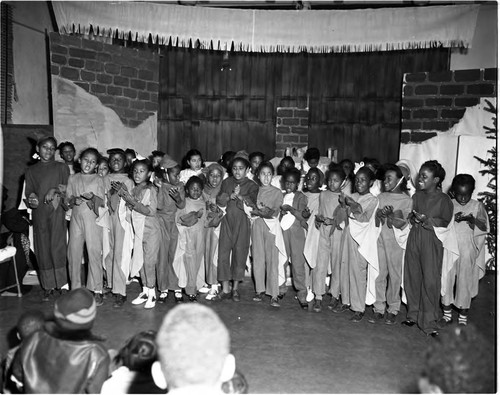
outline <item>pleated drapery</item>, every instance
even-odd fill
[[[88,34],[91,30],[94,35],[107,37],[128,38],[130,34],[133,40],[147,42],[151,34],[154,43],[222,50],[230,49],[233,44],[236,51],[268,52],[298,52],[305,51],[314,53],[337,52],[360,52],[442,47],[469,47],[473,37],[479,8],[477,4],[349,10],[257,10],[216,8],[142,2],[113,2],[53,1],[52,5],[60,33],[67,34],[75,33]]]

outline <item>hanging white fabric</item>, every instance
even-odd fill
[[[469,47],[474,34],[479,8],[477,4],[349,10],[261,10],[229,9],[141,2],[71,1],[56,1],[52,3],[60,34],[78,33],[87,35],[92,27],[94,35],[107,37],[116,35],[120,38],[131,36],[134,41],[147,42],[150,33],[154,43],[165,44],[171,42],[175,45],[186,47],[190,45],[208,49],[219,49],[230,48],[233,43],[235,51],[272,52],[358,52],[443,47]]]

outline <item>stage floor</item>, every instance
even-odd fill
[[[270,307],[268,297],[262,302],[253,302],[253,284],[250,278],[246,278],[241,290],[241,302],[236,303],[232,301],[208,302],[200,295],[199,302],[213,307],[230,329],[232,341],[232,352],[236,355],[237,367],[247,378],[250,393],[396,393],[417,391],[416,380],[422,368],[424,349],[436,339],[426,336],[416,327],[408,328],[399,324],[405,317],[404,306],[397,318],[397,325],[371,324],[367,321],[367,316],[359,323],[350,322],[351,311],[336,315],[326,308],[331,297],[325,297],[323,311],[319,313],[301,310],[291,291],[284,298],[279,309]],[[165,304],[158,303],[154,309],[146,310],[141,306],[131,306],[130,301],[139,293],[139,284],[134,282],[127,287],[128,300],[122,309],[113,309],[111,299],[106,299],[104,305],[99,308],[93,332],[106,336],[105,346],[109,348],[119,348],[127,338],[139,331],[158,328],[164,316],[175,304],[172,293]],[[52,311],[54,301],[41,303],[41,288],[33,285],[22,298],[12,297],[0,297],[0,354],[4,355],[13,340],[13,329],[20,314],[27,309],[38,309],[48,314]],[[496,348],[496,278],[494,273],[489,273],[480,281],[480,293],[473,302],[469,319]],[[367,307],[367,315],[372,313]]]

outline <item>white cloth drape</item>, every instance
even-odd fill
[[[230,49],[233,42],[237,51],[274,52],[278,51],[297,52],[355,52],[412,49],[416,48],[469,46],[474,35],[479,5],[459,5],[349,10],[256,10],[216,8],[140,2],[72,1],[56,1],[52,3],[59,31],[67,34],[74,33],[89,34],[91,26],[95,35],[108,37],[117,35],[120,39],[131,34],[133,40],[146,41],[151,33],[154,43],[167,44],[171,39],[173,44],[186,47],[199,41],[201,48]]]

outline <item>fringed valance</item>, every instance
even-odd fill
[[[140,2],[112,2],[54,1],[52,4],[60,33],[67,34],[74,33],[89,34],[91,28],[94,35],[109,37],[128,38],[130,34],[133,40],[147,42],[151,34],[154,43],[222,50],[230,49],[233,44],[236,51],[268,52],[356,52],[394,50],[440,47],[469,47],[474,34],[479,5],[462,5],[346,10],[261,10],[229,9]]]

